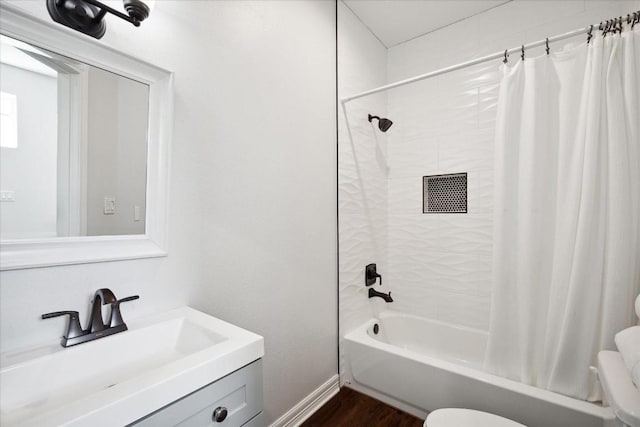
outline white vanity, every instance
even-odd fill
[[[116,425],[163,426],[175,425],[190,426],[218,425],[225,426],[262,426],[262,357],[264,353],[263,337],[190,308],[185,307],[129,322],[129,331],[65,349],[58,344],[1,355],[0,386],[0,426],[112,426]]]
[[[139,427],[173,426],[177,425],[185,427],[191,426],[195,427],[211,425],[239,426],[252,427],[265,426],[262,414],[262,360],[258,360],[232,373],[146,417],[131,424]]]

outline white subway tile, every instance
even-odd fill
[[[492,252],[492,226],[493,220],[491,214],[453,214],[449,215],[441,215],[438,246],[442,251],[451,252],[491,256]]]
[[[477,129],[474,131],[459,133],[446,137],[442,137],[439,141],[439,161],[438,168],[446,173],[455,173],[491,169],[493,166],[494,134],[493,130],[483,131]]]
[[[414,176],[414,177],[391,179],[388,180],[388,211],[389,215],[400,214],[413,214],[422,212],[422,176]]]
[[[389,178],[396,178],[417,176],[421,176],[432,173],[437,170],[438,154],[438,141],[427,136],[426,135],[423,139],[415,142],[399,141],[395,142],[389,146],[389,161],[390,169]]]

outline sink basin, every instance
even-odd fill
[[[226,375],[263,356],[264,352],[263,340],[260,336],[190,308],[185,307],[129,322],[127,331],[66,349],[58,345],[38,348],[20,352],[3,353],[0,357],[0,426],[82,425],[101,426],[126,425]]]

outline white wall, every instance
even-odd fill
[[[335,3],[331,1],[258,1],[252,2],[204,2],[212,19],[201,24],[204,46],[197,53],[198,83],[188,98],[188,111],[210,110],[199,125],[205,134],[198,164],[204,178],[195,183],[193,190],[202,197],[204,282],[211,285],[199,288],[192,300],[194,305],[265,336],[265,402],[267,421],[273,421],[337,372],[336,209]],[[185,19],[191,21],[193,11],[183,10]]]
[[[144,214],[146,185],[146,168],[149,90],[147,85],[94,67],[89,67],[88,73],[87,142],[86,152],[87,158],[86,235],[91,236],[103,235],[144,234],[145,230]],[[115,214],[104,214],[104,197],[115,197]],[[140,221],[134,221],[134,206],[140,206]]]
[[[146,165],[147,151],[147,144],[139,142],[147,140],[149,101],[149,93],[148,86],[129,79],[119,79],[117,88],[118,96],[118,131],[118,156],[117,163],[122,169],[126,169],[127,173],[117,173],[116,210],[116,216],[119,216],[115,228],[117,234],[144,234],[145,230],[147,169]],[[136,219],[136,206],[138,210],[138,218]]]
[[[340,342],[344,335],[385,305],[380,298],[368,299],[364,281],[364,267],[370,263],[376,263],[380,274],[386,279],[387,253],[386,229],[387,225],[387,152],[386,135],[377,130],[377,122],[369,123],[367,119],[369,113],[382,117],[386,116],[387,97],[385,93],[353,101],[346,105],[347,128],[344,111],[340,110],[339,119],[339,240]],[[343,2],[338,2],[338,53],[339,99],[386,83],[386,60],[387,50],[359,20]],[[349,366],[345,363],[341,344],[341,382],[351,381]]]
[[[328,1],[158,1],[151,17],[139,29],[110,16],[104,43],[175,72],[175,125],[171,161],[170,255],[166,258],[4,272],[0,275],[0,343],[3,350],[59,338],[65,325],[63,319],[39,320],[40,313],[61,309],[80,309],[86,317],[89,299],[95,289],[107,285],[119,296],[141,294],[141,299],[123,308],[125,320],[171,307],[188,304],[265,336],[264,380],[266,421],[272,422],[337,372],[336,215],[335,38],[335,3]],[[15,2],[47,20],[44,1]]]
[[[18,144],[16,148],[1,147],[0,152],[0,190],[5,191],[14,191],[15,202],[0,202],[0,229],[3,238],[33,238],[54,237],[56,232],[57,120],[57,83],[56,78],[1,63],[0,68],[2,91],[17,95]]]
[[[499,60],[389,91],[389,117],[396,122],[389,134],[389,151],[390,172],[388,184],[389,211],[389,254],[388,281],[394,295],[396,309],[456,324],[488,329],[491,287],[493,183],[493,139],[499,78]],[[556,2],[516,0],[429,34],[391,48],[388,52],[388,80],[392,82],[569,31],[637,10],[640,6],[638,1],[568,1]],[[469,214],[422,214],[422,175],[469,172]],[[525,53],[529,56],[544,54],[543,48]],[[551,44],[552,51],[559,50],[564,43]],[[586,36],[568,42],[584,43]],[[509,60],[521,60],[517,54]]]

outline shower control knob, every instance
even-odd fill
[[[214,410],[212,418],[214,422],[221,422],[225,420],[228,414],[227,408],[223,407],[218,407]]]

